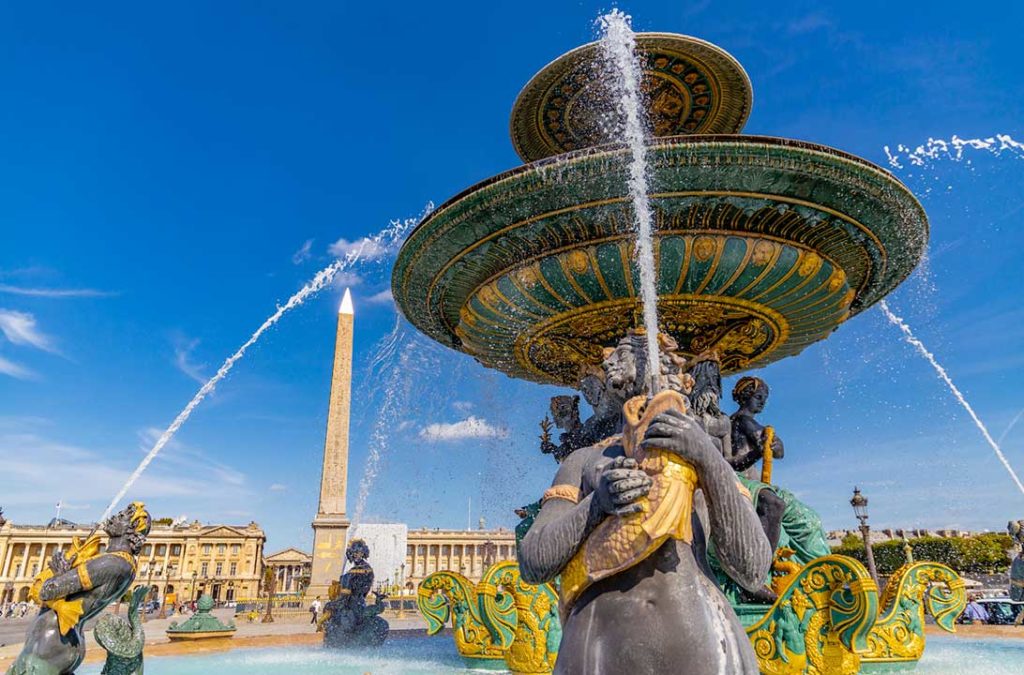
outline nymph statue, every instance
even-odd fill
[[[351,566],[341,577],[336,587],[332,589],[334,595],[325,606],[324,635],[324,646],[329,647],[372,646],[380,645],[387,638],[390,628],[388,622],[380,616],[385,608],[383,601],[386,596],[384,592],[374,591],[376,601],[373,606],[366,606],[366,598],[373,588],[374,574],[368,562],[369,548],[363,539],[354,539],[346,549],[346,558]]]
[[[769,472],[761,471],[761,481],[751,475],[757,462],[766,459],[769,463],[784,456],[784,444],[773,428],[762,425],[756,418],[764,409],[770,392],[768,385],[760,378],[747,376],[740,379],[735,385],[732,395],[739,408],[731,417],[733,452],[729,462],[738,473],[738,478],[751,494],[768,538],[776,548],[786,547],[795,551],[791,559],[802,566],[818,557],[831,554],[818,514],[786,489],[772,484]]]
[[[550,403],[550,409],[554,426],[565,431],[560,435],[558,444],[551,442],[550,430],[553,422],[546,416],[540,425],[542,430],[541,441],[541,451],[546,454],[552,454],[556,461],[560,462],[573,451],[584,445],[581,436],[582,424],[580,419],[579,404],[579,396],[558,395],[551,398]]]
[[[1013,559],[1010,571],[1010,596],[1013,601],[1024,601],[1024,520],[1017,521],[1010,521],[1008,525],[1008,532],[1019,548],[1018,554]]]
[[[83,660],[85,653],[84,627],[86,622],[99,614],[111,603],[122,597],[135,578],[138,555],[151,528],[151,518],[141,502],[134,502],[104,522],[102,528],[108,537],[106,549],[100,554],[101,543],[99,534],[91,536],[82,543],[76,538],[70,551],[54,553],[47,567],[36,578],[30,591],[30,598],[41,605],[42,609],[28,628],[22,652],[8,671],[8,675],[64,675],[73,673]]]
[[[756,674],[759,668],[748,637],[706,565],[703,528],[713,532],[722,566],[745,587],[758,588],[767,574],[772,552],[749,499],[739,491],[733,472],[708,434],[687,413],[681,358],[663,341],[658,373],[662,392],[648,402],[643,394],[648,370],[641,335],[631,334],[605,352],[605,390],[625,401],[623,434],[575,451],[562,462],[534,522],[519,546],[519,564],[524,581],[541,584],[559,578],[563,636],[555,673],[621,673]],[[699,483],[709,510],[707,524],[692,514],[693,489]]]

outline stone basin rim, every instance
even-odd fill
[[[733,144],[767,145],[812,151],[850,162],[881,175],[908,196],[923,215],[924,210],[916,196],[897,176],[887,169],[862,157],[826,145],[800,140],[768,135],[734,134],[715,134],[705,135],[694,134],[658,137],[645,144],[648,149],[676,145],[700,145]],[[473,184],[454,195],[433,210],[411,230],[405,241],[410,241],[446,209],[470,194],[489,186],[531,171],[568,162],[593,155],[614,154],[628,151],[628,146],[623,143],[610,143],[556,155],[514,167]],[[929,221],[924,217],[925,236],[929,234]]]

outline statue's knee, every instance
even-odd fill
[[[757,512],[761,515],[773,519],[781,519],[785,509],[785,502],[777,495],[773,492],[765,490],[759,495]]]

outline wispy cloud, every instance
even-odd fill
[[[0,374],[5,375],[19,379],[26,380],[35,379],[35,373],[28,369],[12,361],[0,356]]]
[[[110,297],[118,294],[114,292],[88,288],[77,288],[69,289],[28,287],[0,284],[0,293],[25,296],[60,299],[65,298],[92,297]]]
[[[192,469],[200,465],[207,477],[213,478],[217,485],[240,487],[247,483],[246,475],[230,466],[219,461],[200,450],[173,439],[164,448],[162,453],[157,457],[157,461],[184,469]],[[164,431],[154,427],[148,427],[139,432],[139,451],[144,454],[150,450]]]
[[[348,271],[343,271],[336,274],[333,282],[335,287],[341,288],[352,287],[362,284],[363,278],[356,273]]]
[[[13,310],[0,309],[0,330],[9,342],[16,345],[29,346],[53,353],[57,352],[50,337],[39,331],[35,317],[30,313]]]
[[[207,364],[203,363],[197,363],[192,360],[192,353],[199,344],[200,340],[196,339],[189,340],[179,336],[174,339],[174,364],[180,371],[195,381],[200,384],[205,384],[209,379],[205,372]]]
[[[313,239],[307,239],[299,249],[292,255],[291,259],[293,264],[298,265],[312,258],[311,248],[314,241]]]
[[[387,288],[366,298],[366,302],[369,304],[376,304],[381,305],[388,304],[392,304],[394,300],[392,292],[390,288]]]
[[[461,412],[467,412],[474,407],[474,403],[470,401],[461,400],[457,400],[452,402],[452,407]]]
[[[44,522],[51,517],[57,500],[63,501],[66,509],[83,509],[82,518],[96,517],[101,507],[117,492],[136,464],[137,455],[104,448],[100,451],[66,443],[46,435],[29,419],[0,427],[0,473],[4,478],[3,498],[8,517],[23,523]],[[155,514],[161,509],[177,513],[182,506],[202,511],[207,518],[219,518],[253,495],[238,483],[236,472],[198,456],[188,448],[174,447],[174,453],[182,453],[177,462],[162,462],[155,464],[139,479],[130,496],[143,496]],[[97,507],[91,513],[87,505]]]
[[[288,487],[286,485],[279,483],[272,483],[268,488],[269,491],[274,492],[283,492],[288,490]]]
[[[463,420],[453,423],[436,423],[428,425],[419,432],[420,437],[430,442],[448,441],[489,438],[506,438],[509,430],[492,425],[485,420],[474,416],[471,416]]]
[[[368,261],[380,259],[388,255],[392,251],[383,243],[366,237],[352,241],[344,238],[339,239],[330,245],[328,250],[331,255],[338,258],[358,253],[360,260]]]
[[[827,16],[820,12],[816,12],[794,19],[786,24],[786,33],[793,36],[808,34],[823,29],[832,27],[833,23]]]

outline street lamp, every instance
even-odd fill
[[[870,541],[870,528],[867,523],[868,517],[867,509],[868,499],[862,495],[858,488],[855,487],[850,503],[854,510],[856,517],[860,523],[859,527],[864,541],[868,570],[873,580],[878,584],[878,577],[873,554],[873,550]]]
[[[198,573],[197,571],[193,571],[191,576],[192,578],[192,592],[191,590],[192,601],[195,602],[196,600],[196,584]]]
[[[152,584],[153,570],[155,559],[152,555],[147,562],[147,582],[146,607],[144,607],[141,613],[141,621],[146,623],[146,616],[148,613],[148,606],[151,601],[150,597],[152,593]]]

